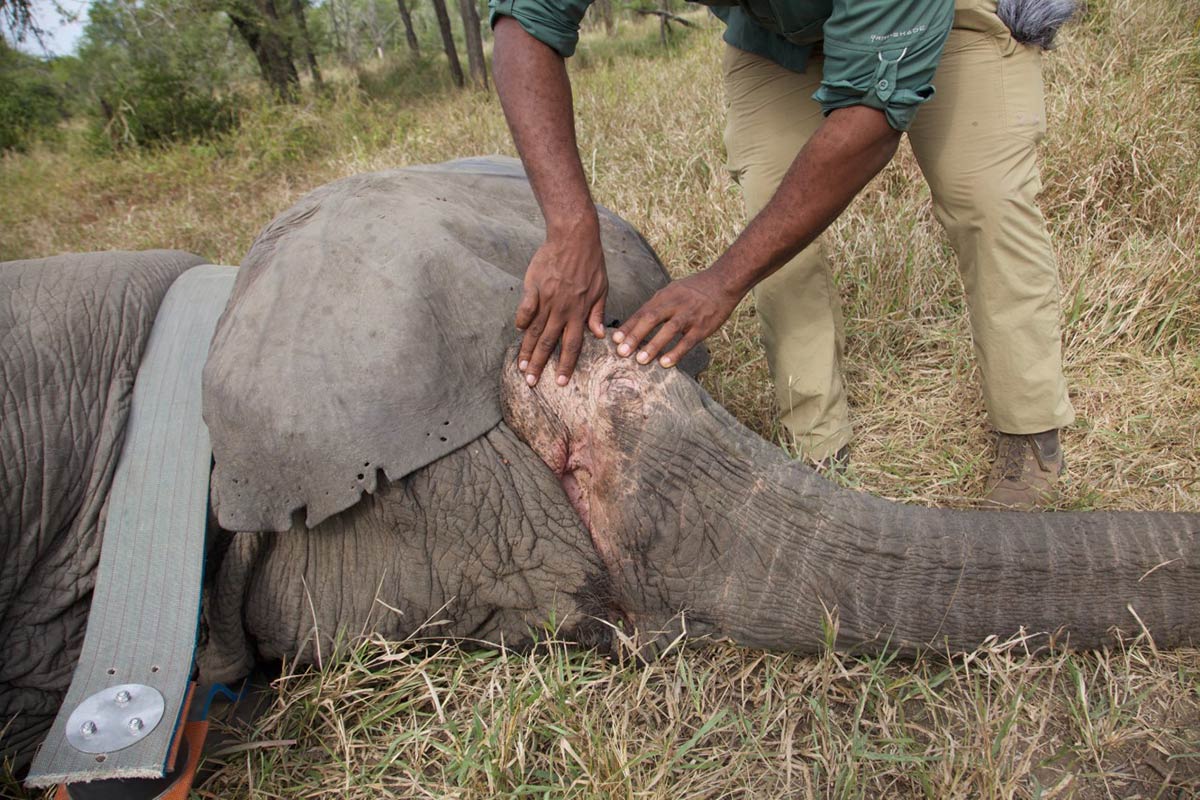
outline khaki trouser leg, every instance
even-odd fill
[[[843,337],[839,296],[820,246],[816,242],[755,288],[754,293],[767,359],[774,380],[782,421],[804,455],[817,461],[833,453],[849,441],[851,433],[841,372]],[[725,141],[731,173],[742,188],[748,218],[756,214],[771,198],[797,153],[822,122],[821,108],[811,97],[819,84],[820,64],[815,62],[804,75],[791,72],[764,58],[727,46],[724,59],[724,75],[728,111]]]
[[[919,110],[908,137],[932,191],[936,216],[943,225],[956,252],[967,298],[975,347],[982,373],[983,393],[991,424],[999,431],[1020,435],[1069,425],[1074,417],[1062,371],[1058,274],[1046,227],[1035,201],[1041,185],[1035,150],[1045,131],[1045,122],[1040,50],[1015,43],[993,13],[988,31],[953,29],[934,79],[937,95]]]

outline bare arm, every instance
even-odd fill
[[[620,355],[631,355],[658,324],[663,327],[636,355],[640,363],[649,363],[677,336],[680,341],[659,361],[664,366],[673,366],[689,350],[720,327],[746,293],[810,243],[838,217],[858,192],[889,162],[896,150],[901,135],[890,127],[882,113],[866,106],[854,106],[833,111],[797,156],[771,200],[720,258],[708,269],[667,285],[630,317],[614,335]]]
[[[604,337],[603,312],[608,287],[596,209],[590,197],[575,138],[571,89],[563,58],[552,49],[528,34],[515,19],[500,18],[495,25],[494,71],[497,90],[513,137],[546,223],[546,240],[534,256],[526,272],[523,295],[514,322],[524,333],[518,362],[530,385],[536,384],[548,359],[561,340],[557,383],[565,386],[574,369],[582,344],[585,324],[598,339]]]

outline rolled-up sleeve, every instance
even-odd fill
[[[504,16],[512,17],[532,36],[553,49],[565,58],[573,55],[579,38],[579,25],[592,0],[489,0],[489,23],[494,27],[498,18]]]
[[[883,112],[892,128],[903,131],[908,129],[920,104],[931,98],[934,92],[932,80],[952,24],[954,9],[954,0],[906,0],[902,2],[864,2],[860,0],[835,0],[832,14],[824,26],[824,68],[821,86],[814,95],[826,115],[835,109],[863,104]]]

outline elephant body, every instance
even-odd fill
[[[338,641],[371,633],[396,639],[414,634],[523,645],[544,630],[606,649],[616,640],[654,645],[684,632],[724,637],[751,646],[815,651],[827,642],[824,627],[832,618],[839,647],[971,649],[987,638],[1025,631],[1086,648],[1147,629],[1163,647],[1200,641],[1200,514],[1029,514],[953,511],[902,506],[836,487],[741,426],[684,373],[616,358],[609,342],[589,341],[570,385],[527,387],[508,352],[520,276],[541,236],[535,201],[512,162],[489,162],[355,177],[319,190],[269,225],[247,255],[205,370],[205,414],[214,446],[213,504],[218,523],[208,558],[199,664],[206,680],[233,680],[262,658],[320,662]],[[4,754],[26,761],[58,708],[78,653],[103,529],[103,505],[119,448],[137,361],[166,286],[198,258],[165,252],[64,257],[0,266],[0,338],[5,348],[3,439],[5,501],[0,543],[0,721]],[[626,315],[667,281],[661,265],[633,229],[608,214],[605,242],[613,286],[608,317]]]

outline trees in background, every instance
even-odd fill
[[[0,0],[0,22],[6,30],[10,31],[17,42],[23,41],[30,32],[36,36],[40,33],[32,8],[32,0]]]
[[[310,87],[319,91],[339,65],[353,70],[358,86],[380,97],[405,86],[404,91],[425,91],[431,76],[448,76],[453,85],[489,89],[484,40],[491,34],[483,18],[487,0],[457,0],[456,13],[442,0],[158,0],[90,0],[86,30],[77,57],[53,58],[26,56],[5,43],[0,62],[0,123],[11,133],[0,135],[0,150],[19,146],[17,131],[47,130],[68,114],[85,114],[94,120],[94,139],[120,146],[199,136],[236,124],[239,110],[259,82],[284,101],[299,100]],[[0,35],[14,41],[39,38],[39,23],[35,0],[0,0]],[[586,24],[615,29],[617,13],[636,10],[612,0],[598,0]],[[404,55],[382,69],[377,66],[388,53]]]
[[[0,37],[0,151],[24,149],[31,140],[50,129],[66,115],[65,94],[61,79],[47,63],[11,48],[4,39]]]
[[[245,47],[263,82],[281,98],[294,99],[299,96],[302,74],[306,72],[313,87],[321,88],[324,76],[320,63],[323,59],[357,68],[372,57],[403,49],[414,59],[430,58],[431,50],[445,53],[445,68],[456,86],[470,85],[486,90],[489,85],[484,43],[490,32],[483,18],[487,0],[457,0],[457,15],[448,8],[447,0],[307,0],[98,0],[94,5],[123,5],[129,13],[146,11],[168,20],[215,14]],[[33,0],[0,0],[0,27],[19,37],[38,33]],[[587,24],[601,23],[610,34],[615,30],[617,13],[637,12],[636,6],[616,0],[597,0]]]
[[[232,87],[251,74],[243,46],[230,35],[230,19],[218,8],[184,0],[94,0],[70,82],[76,106],[94,119],[93,140],[119,146],[137,145],[206,135],[229,127],[235,122],[238,96]]]
[[[298,54],[303,60],[314,84],[318,87],[323,87],[323,81],[316,57],[314,42],[307,23],[306,4],[305,0],[288,0],[290,7],[292,23],[295,27],[294,38]]]
[[[294,99],[297,95],[300,81],[295,62],[294,34],[291,8],[286,6],[281,10],[277,5],[277,0],[219,0],[218,7],[227,14],[239,34],[254,56],[264,81],[283,99]],[[279,6],[291,0],[278,0]]]
[[[412,15],[405,0],[397,0],[398,11],[404,26],[407,45],[413,58],[420,58],[420,50],[419,41],[416,34]]]
[[[355,67],[372,56],[404,49],[412,59],[420,59],[431,51],[441,51],[445,56],[447,69],[454,84],[465,87],[469,74],[474,85],[487,88],[486,65],[483,47],[484,33],[481,12],[487,0],[461,0],[455,14],[444,0],[324,0],[313,6],[311,18],[315,27],[329,31],[329,51],[338,61]],[[469,73],[464,72],[463,61],[465,56]]]
[[[457,14],[452,14],[445,0],[326,0],[96,0],[88,9],[100,7],[99,15],[124,16],[132,25],[141,17],[155,17],[186,37],[190,33],[181,28],[181,22],[192,23],[198,16],[217,16],[244,46],[264,84],[282,99],[298,98],[302,73],[307,73],[316,88],[324,83],[320,60],[324,58],[354,67],[374,55],[380,57],[403,47],[414,60],[431,49],[443,51],[452,81],[458,86],[472,85],[486,90],[489,86],[484,48],[485,31],[481,15],[487,0],[457,0]],[[0,0],[0,26],[19,38],[39,33],[32,0]],[[142,45],[136,36],[108,44],[137,48]]]

